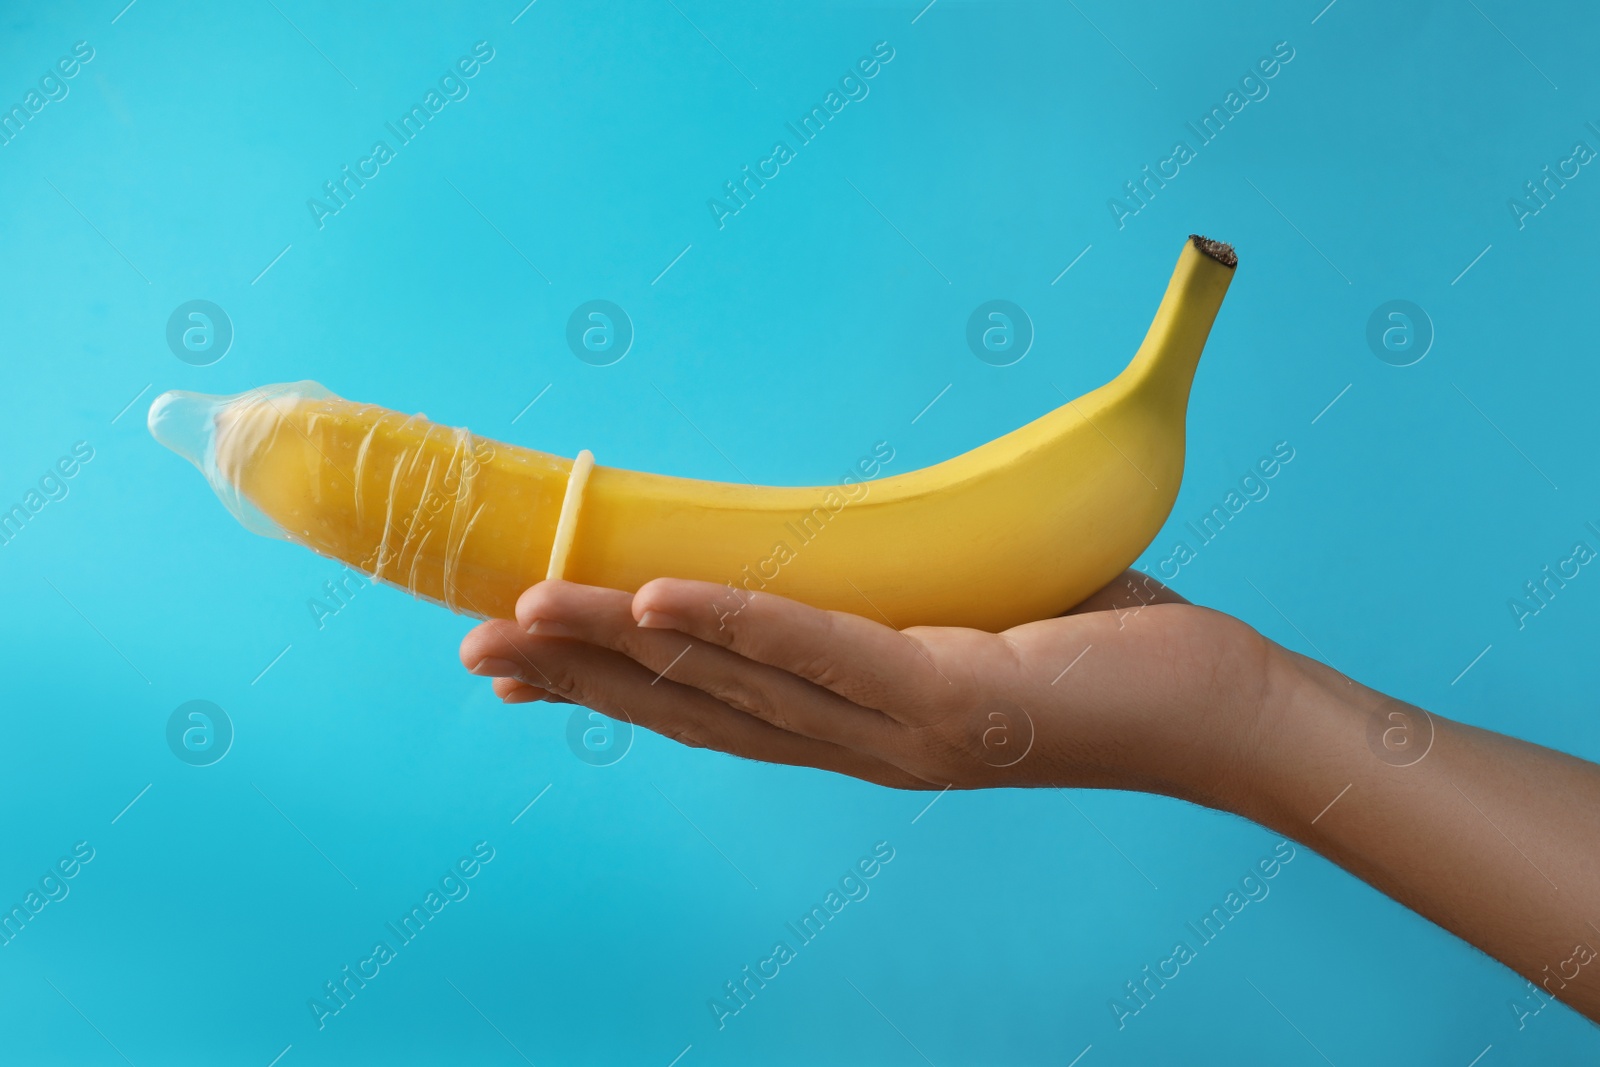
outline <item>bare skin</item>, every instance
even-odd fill
[[[656,579],[634,594],[558,581],[541,582],[519,598],[516,623],[496,619],[479,625],[462,641],[461,661],[509,704],[538,700],[578,703],[688,744],[769,762],[811,766],[902,789],[1050,786],[1129,789],[1164,794],[1246,817],[1305,843],[1369,883],[1501,961],[1591,1019],[1600,1022],[1600,767],[1568,755],[1441,718],[1383,695],[1268,640],[1243,622],[1194,604],[1132,570],[1069,614],[995,634],[958,628],[892,627],[757,592],[733,601],[727,587],[673,579]]]

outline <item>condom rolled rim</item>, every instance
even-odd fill
[[[586,449],[580,451],[574,461],[566,487],[556,527],[546,576],[547,580],[562,579],[576,532],[584,489],[595,464],[593,453]]]

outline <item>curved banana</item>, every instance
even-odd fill
[[[1195,366],[1238,262],[1230,246],[1194,235],[1186,244],[1144,342],[1128,367],[1113,381],[981,447],[925,469],[830,487],[763,487],[692,480],[593,465],[587,452],[576,461],[500,443],[390,410],[343,400],[312,383],[268,386],[229,398],[169,391],[154,402],[148,421],[154,437],[199,466],[228,508],[255,532],[291,540],[463,614],[511,619],[519,592],[547,575],[632,591],[659,575],[700,579],[728,587],[712,610],[735,613],[752,591],[767,591],[904,626],[953,625],[995,630],[1061,613],[1110,581],[1135,560],[1159,530],[1176,498],[1183,468],[1185,412]]]

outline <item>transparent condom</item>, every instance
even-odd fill
[[[251,532],[301,545],[458,613],[479,617],[513,617],[503,575],[518,575],[526,584],[561,575],[570,550],[592,456],[581,454],[578,462],[510,446],[414,416],[343,400],[313,381],[264,386],[228,397],[173,390],[156,398],[147,419],[152,436],[198,468],[229,512]]]
[[[273,401],[280,398],[292,402],[302,399],[337,399],[335,394],[313,381],[268,385],[225,397],[178,390],[164,392],[153,401],[146,422],[153,437],[161,444],[191,462],[199,470],[227,509],[245,528],[258,535],[295,542],[296,538],[253,505],[239,490],[239,476],[244,468],[280,428]],[[225,449],[218,449],[218,415],[226,410],[233,415]]]

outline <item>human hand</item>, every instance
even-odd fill
[[[629,593],[554,580],[534,585],[517,602],[517,622],[491,620],[474,629],[461,644],[461,662],[475,673],[494,677],[495,692],[508,703],[542,700],[577,703],[686,743],[763,761],[816,767],[899,788],[928,789],[1055,785],[1138,789],[1212,802],[1221,781],[1247,764],[1271,673],[1271,644],[1238,620],[1184,602],[1152,579],[1131,570],[1070,614],[994,634],[961,628],[914,627],[901,631],[856,615],[818,610],[768,593],[739,593],[708,583],[662,578]]]
[[[690,744],[766,761],[823,768],[892,787],[1087,786],[1163,793],[1245,816],[1297,839],[1508,964],[1544,990],[1600,1021],[1600,967],[1590,966],[1600,942],[1600,864],[1591,845],[1600,828],[1600,766],[1406,706],[1268,641],[1243,622],[1183,602],[1153,580],[1130,571],[1069,614],[995,634],[959,628],[893,628],[855,615],[822,611],[769,594],[741,595],[708,583],[661,579],[629,593],[556,581],[539,583],[520,596],[516,622],[495,619],[474,629],[461,644],[461,660],[509,703],[537,700],[578,703]],[[1378,741],[1396,717],[1427,735],[1424,755],[1397,760]]]

